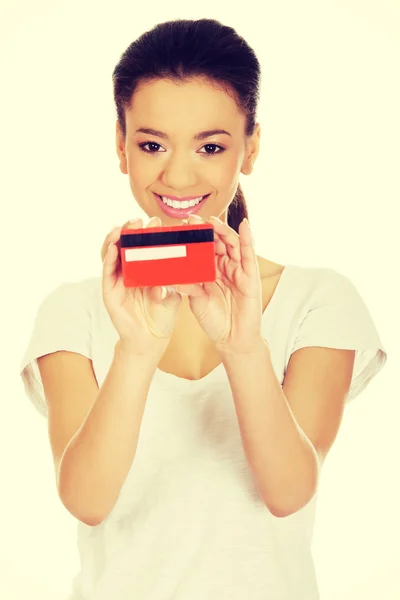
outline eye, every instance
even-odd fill
[[[152,142],[147,142],[139,144],[140,149],[144,152],[151,153],[157,153],[157,151],[153,151],[151,150],[145,149],[145,146],[149,146],[148,145],[162,147],[158,143],[151,141]]]
[[[149,141],[151,142],[146,142],[139,144],[138,144],[140,148],[143,152],[155,154],[155,153],[159,153],[157,149],[158,148],[154,149],[154,146],[160,148],[163,146],[153,141]],[[219,145],[213,143],[210,143],[205,145],[204,144],[203,148],[219,148],[219,152],[200,152],[209,156],[213,156],[212,155],[221,153],[225,151],[225,148]],[[152,146],[153,150],[144,148],[147,146]]]
[[[225,148],[219,145],[213,143],[209,143],[202,147],[204,148],[208,148],[212,147],[221,149],[217,152],[213,152],[211,153],[207,152],[205,153],[211,156],[214,154],[218,154],[224,152],[225,150]]]

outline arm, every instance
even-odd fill
[[[91,525],[98,525],[113,508],[134,459],[148,391],[156,366],[156,362],[131,354],[118,343],[115,347],[113,360],[110,369],[86,418],[66,447],[61,459],[58,472],[57,483],[60,497],[68,510],[76,517]]]
[[[244,355],[224,354],[222,360],[231,386],[245,454],[254,476],[260,495],[268,509],[277,517],[288,516],[305,506],[315,494],[319,475],[319,458],[326,455],[337,433],[352,374],[354,359],[354,351],[312,347],[299,349],[290,359],[284,384],[282,388],[273,369],[268,344],[261,340],[252,352]],[[289,403],[289,395],[292,400],[293,412]],[[284,388],[287,382],[287,394]]]

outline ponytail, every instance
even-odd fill
[[[243,192],[239,182],[234,198],[228,208],[228,225],[238,233],[238,229],[241,222],[244,218],[248,218],[248,214],[247,207]]]

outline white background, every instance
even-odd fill
[[[112,2],[42,0],[3,2],[0,15],[1,111],[2,311],[2,408],[0,424],[1,494],[0,596],[6,600],[63,600],[79,567],[74,520],[57,498],[46,422],[27,401],[19,375],[19,364],[32,329],[37,307],[47,293],[62,282],[101,275],[100,247],[111,227],[141,215],[131,194],[127,177],[121,174],[115,149],[115,120],[111,74],[123,51],[134,39],[159,22],[177,18],[215,18],[235,28],[255,50],[262,66],[262,85],[258,119],[261,124],[261,149],[253,175],[241,178],[258,253],[279,263],[331,267],[350,277],[361,293],[373,317],[389,357],[384,369],[346,411],[339,434],[323,468],[313,546],[322,600],[400,600],[399,445],[399,253],[400,92],[399,88],[400,6],[396,0],[289,1],[273,2],[147,2],[119,1]]]

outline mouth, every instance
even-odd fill
[[[202,206],[211,194],[207,194],[200,199],[202,200],[190,201],[176,201],[168,200],[168,204],[160,195],[156,194],[155,195],[160,206],[164,213],[171,217],[181,219],[187,218],[190,214],[194,214],[198,212],[202,207]]]

